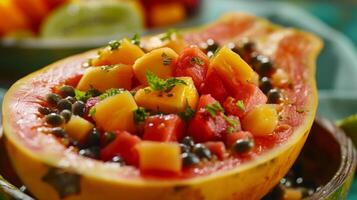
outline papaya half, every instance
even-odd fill
[[[278,126],[275,134],[260,140],[256,140],[256,144],[260,147],[245,161],[234,159],[225,159],[216,164],[196,168],[191,175],[183,178],[148,178],[141,175],[137,168],[130,166],[119,166],[115,164],[87,158],[79,155],[70,148],[65,147],[54,135],[44,133],[46,129],[43,120],[38,114],[38,107],[43,104],[45,95],[52,92],[57,86],[65,84],[72,85],[85,72],[86,66],[82,64],[96,56],[96,51],[91,51],[59,61],[16,82],[9,90],[5,96],[3,104],[3,125],[6,147],[16,172],[32,194],[39,199],[60,199],[75,200],[84,199],[88,200],[95,199],[156,200],[160,199],[175,200],[202,200],[261,199],[282,178],[293,164],[305,142],[315,117],[317,105],[317,92],[315,80],[315,62],[322,45],[321,39],[311,34],[291,28],[283,28],[258,17],[242,13],[231,13],[225,15],[215,22],[200,28],[182,31],[182,37],[188,45],[198,45],[211,39],[222,45],[241,40],[245,38],[255,42],[257,51],[271,58],[277,66],[287,72],[290,78],[286,91],[285,100],[290,102],[285,106],[280,107],[280,113],[279,120],[284,122],[285,126]],[[158,36],[142,38],[142,45],[143,49],[152,49],[164,45]]]

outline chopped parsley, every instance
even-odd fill
[[[112,132],[105,132],[104,135],[105,144],[108,144],[114,141],[116,137],[116,134]]]
[[[165,33],[164,34],[160,39],[162,41],[172,40],[172,36],[174,35],[178,35],[178,31],[175,29],[170,29]]]
[[[221,115],[225,120],[228,124],[227,130],[226,128],[227,133],[233,133],[237,128],[238,122],[234,119],[226,115],[225,115],[223,107],[221,106],[219,102],[217,102],[209,105],[207,105],[205,106],[205,110],[212,116],[210,117],[216,117],[217,115],[217,114],[221,113]]]
[[[172,58],[169,57],[166,53],[162,53],[161,58],[162,56],[163,62],[163,64],[166,65],[166,66],[171,64]]]
[[[224,113],[224,110],[220,104],[220,103],[217,102],[209,105],[207,105],[205,107],[206,111],[213,117],[217,117],[216,116],[218,112]]]
[[[242,100],[238,100],[236,104],[236,105],[240,110],[245,111],[245,105],[243,101]]]
[[[186,121],[187,121],[193,118],[194,114],[195,114],[195,110],[193,110],[191,106],[188,105],[185,111],[180,113],[179,114],[179,115],[181,118],[182,119]]]
[[[109,97],[114,96],[123,92],[124,91],[123,89],[119,89],[113,88],[114,89],[110,89],[105,92],[98,97],[100,98],[98,99],[103,100]]]
[[[170,78],[165,80],[160,78],[152,72],[151,71],[147,71],[149,72],[146,72],[146,78],[149,85],[152,90],[154,91],[169,92],[175,86],[179,84],[187,85],[188,84],[184,81],[176,78]]]
[[[134,44],[138,46],[140,46],[141,42],[141,38],[139,34],[136,34],[132,37],[131,42],[133,44]]]
[[[223,117],[231,127],[236,127],[238,125],[237,121],[225,115],[223,115]]]
[[[96,111],[96,107],[95,106],[91,107],[91,109],[89,111],[89,116],[93,117],[95,115]]]
[[[100,69],[106,72],[109,72],[110,70],[111,69],[115,66],[113,65],[109,65],[105,66],[99,67],[102,68]]]
[[[120,41],[116,40],[113,40],[109,42],[110,51],[111,50],[117,50],[120,46],[121,45]]]
[[[97,90],[93,88],[89,89],[88,91],[84,92],[77,89],[75,89],[75,98],[80,101],[86,102],[89,98],[98,96],[99,94],[100,96],[100,92]]]
[[[196,57],[192,57],[190,61],[191,66],[192,65],[196,64],[201,66],[205,64],[204,63],[200,58]]]
[[[145,108],[141,107],[140,107],[134,111],[134,119],[135,123],[137,123],[144,122],[145,120],[149,115],[149,114],[146,110]]]

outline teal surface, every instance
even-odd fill
[[[202,15],[199,19],[205,22],[214,20],[222,14],[229,11],[244,11],[268,18],[274,22],[286,26],[297,27],[314,33],[324,39],[324,48],[318,60],[317,67],[317,81],[319,92],[319,100],[318,115],[325,117],[332,120],[337,120],[353,114],[357,113],[357,53],[355,47],[351,41],[342,34],[331,28],[324,23],[307,12],[289,3],[275,2],[224,0],[206,0],[204,6]],[[347,200],[357,200],[357,178],[355,178]]]
[[[212,21],[224,13],[230,11],[243,11],[253,13],[260,16],[266,17],[276,23],[286,26],[296,27],[313,32],[324,39],[325,46],[318,60],[317,77],[319,92],[319,101],[318,114],[332,120],[337,120],[352,114],[357,113],[357,55],[355,47],[352,42],[340,33],[332,29],[328,26],[305,11],[286,3],[248,1],[218,0],[205,0],[203,5],[202,12],[196,20],[191,23],[195,24]],[[357,200],[357,181],[356,177],[347,200]]]

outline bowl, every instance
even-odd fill
[[[332,122],[322,118],[317,118],[314,123],[306,143],[304,146],[302,151],[290,172],[299,174],[305,179],[313,182],[315,187],[314,190],[315,192],[303,200],[315,200],[320,199],[337,200],[344,199],[347,197],[350,186],[354,176],[355,169],[357,162],[357,154],[351,140],[345,135],[343,131],[337,128]],[[30,200],[32,198],[26,194],[26,190],[12,169],[8,159],[6,156],[1,156],[0,161],[0,173],[8,182],[0,178],[0,198],[1,196],[1,192],[16,199],[23,199]],[[7,155],[3,146],[0,142],[0,155]],[[267,197],[264,199],[277,200],[277,198]],[[10,185],[10,182],[15,186]]]

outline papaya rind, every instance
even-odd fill
[[[28,148],[18,132],[13,129],[8,115],[11,111],[9,106],[13,96],[14,92],[30,81],[48,70],[59,68],[65,63],[72,62],[80,63],[93,56],[96,52],[90,52],[68,58],[51,65],[20,80],[12,86],[5,96],[3,106],[3,125],[7,141],[6,145],[8,152],[11,152],[11,160],[16,171],[30,191],[39,199],[59,199],[57,192],[48,184],[42,181],[42,177],[53,167],[61,168],[81,175],[81,190],[79,194],[70,196],[65,199],[124,199],[128,200],[143,199],[166,199],[170,200],[189,199],[205,199],[210,200],[227,199],[259,199],[271,189],[289,169],[297,157],[307,137],[316,113],[317,103],[317,93],[315,79],[315,61],[323,43],[315,36],[307,34],[313,44],[308,65],[309,75],[308,82],[311,92],[307,106],[309,110],[302,125],[297,128],[287,142],[280,145],[256,158],[230,170],[222,170],[209,175],[176,181],[170,180],[147,180],[141,179],[119,178],[112,175],[121,172],[120,168],[111,164],[104,164],[98,161],[91,161],[87,159],[75,157],[75,162],[68,162],[73,154],[67,153],[66,159],[60,158],[60,154],[41,152],[35,152]]]

